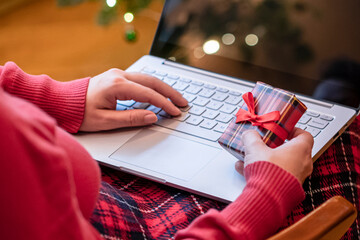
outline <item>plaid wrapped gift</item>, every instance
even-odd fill
[[[220,145],[236,157],[241,160],[244,158],[244,148],[241,139],[242,133],[247,130],[254,129],[260,134],[264,142],[270,147],[274,148],[282,144],[286,139],[307,108],[301,101],[297,99],[295,95],[282,89],[274,88],[271,86],[261,82],[257,82],[252,92],[246,93],[243,96],[245,102],[240,108],[238,112],[218,141]]]

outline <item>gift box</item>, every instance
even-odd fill
[[[267,84],[261,82],[257,82],[252,92],[250,92],[243,94],[243,103],[236,115],[220,138],[218,140],[220,145],[240,160],[243,160],[245,154],[243,144],[241,140],[242,133],[247,130],[254,129],[260,134],[263,140],[269,147],[274,148],[283,144],[307,108],[301,101],[297,99],[295,95],[287,91],[273,87]]]

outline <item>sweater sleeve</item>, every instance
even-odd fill
[[[67,153],[60,143],[65,138],[58,133],[63,130],[57,127],[55,121],[39,109],[20,99],[7,94],[0,87],[0,111],[4,113],[0,119],[0,143],[1,148],[0,155],[1,172],[0,177],[0,186],[2,193],[0,200],[0,210],[3,223],[0,225],[1,239],[32,239],[45,240],[49,239],[58,240],[67,239],[65,240],[101,239],[100,235],[87,220],[85,214],[81,209],[79,199],[77,195],[76,181],[73,174],[72,158],[85,156],[82,148]],[[97,199],[86,199],[91,202]],[[68,154],[73,152],[74,156]],[[99,190],[97,186],[94,190]],[[86,157],[91,160],[90,156]]]
[[[186,229],[178,232],[175,239],[264,239],[274,234],[279,228],[292,209],[298,205],[305,197],[304,192],[300,183],[294,176],[277,166],[268,162],[261,161],[248,165],[245,169],[245,177],[247,180],[247,184],[242,193],[237,200],[230,204],[222,211],[210,210],[209,212],[198,218]]]
[[[31,102],[39,107],[56,120],[60,127],[69,132],[74,133],[78,131],[84,118],[86,96],[89,78],[80,79],[68,82],[59,82],[52,79],[46,75],[32,75],[24,73],[14,62],[7,62],[4,66],[0,66],[0,84],[5,91]]]

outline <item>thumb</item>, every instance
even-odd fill
[[[245,156],[244,160],[245,164],[245,167],[250,164],[256,161],[263,160],[265,160],[261,158],[264,158],[268,149],[267,145],[263,142],[262,138],[256,130],[248,130],[242,134],[242,138],[241,138],[243,142],[245,150]]]
[[[136,109],[132,109],[134,110],[117,111],[113,110],[104,110],[104,114],[106,114],[107,123],[106,124],[108,129],[118,128],[129,127],[142,126],[151,124],[156,122],[157,121],[157,117],[153,112],[146,110]]]
[[[259,134],[256,130],[249,130],[247,131],[246,131],[242,134],[241,139],[243,142],[245,149],[245,153],[248,154],[256,153],[258,151],[262,148],[266,147],[266,145]]]

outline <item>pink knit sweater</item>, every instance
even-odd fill
[[[87,87],[89,78],[63,83],[54,81],[46,75],[34,76],[25,73],[13,63],[9,62],[4,67],[0,66],[0,164],[2,173],[0,177],[0,186],[2,193],[0,200],[0,211],[1,215],[0,230],[1,239],[102,239],[99,234],[88,221],[94,208],[100,185],[100,172],[97,164],[68,132],[73,133],[78,131],[83,120]],[[295,177],[275,165],[261,161],[247,166],[244,173],[248,184],[236,201],[220,212],[212,210],[197,219],[187,228],[177,233],[176,239],[263,239],[273,234],[279,227],[289,213],[304,197],[303,189]]]

